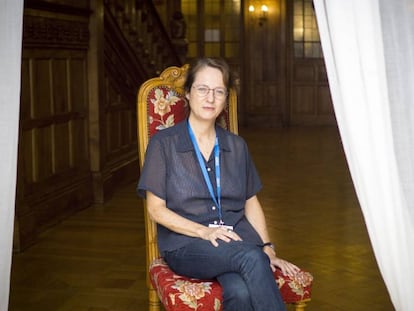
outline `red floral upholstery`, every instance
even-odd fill
[[[151,89],[147,99],[148,103],[148,119],[150,137],[158,131],[174,125],[184,120],[188,114],[188,105],[186,100],[184,94],[181,94],[167,86],[161,86]]]
[[[150,279],[153,286],[157,291],[166,311],[186,311],[194,310],[203,311],[212,310],[217,311],[222,310],[222,291],[218,282],[214,280],[206,280],[192,279],[175,274],[167,265],[162,258],[155,260],[150,267]],[[285,303],[295,303],[301,301],[310,299],[312,282],[313,278],[309,272],[301,271],[293,278],[283,275],[279,269],[274,272],[275,280],[278,284],[280,290]]]

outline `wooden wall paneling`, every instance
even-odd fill
[[[70,99],[68,105],[71,117],[68,123],[69,127],[69,135],[68,140],[69,144],[70,166],[71,168],[75,167],[81,170],[90,170],[90,157],[89,140],[90,140],[88,128],[89,124],[88,98],[88,77],[87,56],[83,54],[83,57],[76,56],[72,56],[69,62],[68,68],[69,68],[69,92]]]
[[[314,67],[312,63],[307,63],[303,62],[298,64],[296,62],[293,67],[293,79],[294,83],[292,88],[293,92],[291,110],[291,115],[290,119],[293,125],[299,123],[302,119],[307,117],[309,118],[315,115],[315,106],[314,108],[315,94],[314,84],[315,78],[315,72]]]
[[[70,128],[70,168],[77,168],[83,171],[90,170],[89,160],[88,156],[89,152],[88,137],[84,134],[88,132],[87,124],[83,121],[85,120],[80,118],[71,120],[69,124]]]
[[[297,85],[294,87],[293,102],[291,113],[293,115],[291,116],[292,120],[299,120],[300,117],[304,117],[308,116],[312,117],[316,113],[314,101],[315,95],[315,90],[313,86],[305,85]],[[296,121],[291,121],[294,123]]]
[[[58,174],[61,172],[65,172],[71,168],[71,162],[70,160],[71,156],[70,147],[72,143],[70,139],[70,127],[68,121],[60,124],[56,124],[53,129],[54,133],[53,134],[53,147],[52,149],[53,153],[52,160],[53,170],[54,174]]]
[[[34,148],[33,152],[34,162],[34,168],[36,168],[33,174],[35,177],[35,182],[41,182],[45,185],[46,189],[43,191],[47,192],[48,183],[47,179],[53,175],[53,171],[52,166],[54,160],[52,156],[52,147],[53,139],[52,135],[53,125],[45,126],[38,128],[33,129],[34,133]]]
[[[69,72],[70,100],[69,102],[71,111],[79,112],[86,116],[88,110],[87,108],[88,106],[84,104],[88,100],[87,96],[88,94],[87,75],[85,74],[88,70],[87,65],[87,59],[85,54],[81,55],[72,55],[68,61],[69,65]]]
[[[323,60],[317,59],[301,59],[294,60],[292,68],[292,91],[291,114],[290,119],[292,125],[335,125],[336,123],[330,94],[329,85],[327,80],[326,71]]]
[[[312,63],[302,62],[293,62],[292,87],[292,93],[291,116],[290,115],[291,124],[294,125],[303,124],[305,119],[310,119],[315,115],[314,106],[314,97],[315,99],[314,90],[314,84],[315,76],[314,67]]]
[[[25,184],[33,183],[34,177],[32,176],[33,168],[32,158],[31,156],[33,147],[31,133],[27,131],[23,132],[21,127],[20,127],[17,175],[16,197],[16,201],[14,231],[13,248],[16,252],[22,250],[35,243],[37,229],[36,218],[34,209],[28,203],[25,197]],[[24,101],[23,89],[27,90],[26,86],[23,82],[27,76],[22,74],[22,101]],[[22,108],[20,113],[24,115]]]
[[[295,83],[313,84],[316,79],[316,74],[315,69],[316,69],[314,65],[311,61],[307,62],[305,61],[301,61],[303,62],[297,62],[294,64],[293,77]]]
[[[35,56],[31,59],[32,63],[32,73],[33,77],[31,81],[33,87],[32,92],[33,99],[31,103],[31,107],[32,118],[36,120],[40,121],[44,120],[52,115],[51,109],[52,97],[52,89],[51,82],[50,67],[51,63],[49,57],[47,55],[38,57]]]
[[[15,248],[24,249],[36,241],[37,234],[78,210],[90,205],[92,201],[92,187],[86,143],[88,139],[87,133],[87,88],[86,51],[88,43],[88,2],[77,2],[77,7],[67,7],[72,4],[65,0],[60,2],[28,1],[25,4],[23,36],[21,104],[18,173],[16,207]]]
[[[21,231],[16,235],[21,239],[28,239],[18,241],[19,248],[24,248],[34,241],[33,236],[65,217],[90,204],[92,197],[87,149],[85,145],[87,138],[87,117],[86,110],[87,104],[85,95],[78,95],[85,92],[86,72],[86,52],[68,50],[40,49],[26,48],[23,52],[22,72],[25,72],[22,79],[22,94],[20,154],[19,168],[22,172],[19,176],[23,181],[17,182],[24,184],[18,192],[19,197],[16,210],[18,227]],[[71,66],[72,58],[82,66]],[[74,161],[75,157],[83,159],[81,161]],[[81,130],[74,124],[81,124]],[[81,68],[79,73],[73,68]]]
[[[93,196],[94,203],[103,203],[105,199],[103,187],[102,167],[104,166],[104,152],[102,152],[105,145],[105,135],[102,135],[103,128],[102,124],[103,114],[102,106],[105,100],[104,67],[104,19],[105,11],[103,2],[98,0],[92,0],[90,3],[92,13],[89,20],[89,28],[90,38],[88,52],[88,99],[89,103],[88,110],[88,126],[89,136],[88,143],[90,162],[90,169],[92,174]],[[116,7],[116,1],[110,0],[108,4],[115,15]]]
[[[318,91],[318,95],[317,96],[319,100],[318,101],[317,109],[319,114],[322,115],[328,116],[330,119],[333,115],[334,117],[334,112],[333,105],[331,97],[330,90],[328,86],[319,86],[317,90]]]
[[[324,123],[331,125],[336,125],[336,120],[330,90],[327,75],[325,64],[323,62],[318,65],[318,80],[317,97],[318,99],[317,104],[317,108],[318,112],[321,117],[326,119]]]
[[[326,94],[327,89],[329,91],[326,69],[323,62],[318,62],[315,69],[316,81],[316,87],[315,89],[317,101],[316,102],[316,110],[318,115],[323,116],[327,114],[332,112],[332,103],[329,99],[329,94]]]
[[[30,59],[26,58],[23,57],[21,63],[21,96],[20,103],[21,101],[20,110],[20,118],[24,120],[30,118],[31,112],[31,95],[30,76],[31,66]]]
[[[34,154],[34,130],[27,131],[22,131],[19,142],[19,149],[21,156],[19,160],[19,166],[22,171],[22,176],[25,180],[26,183],[31,184],[35,182],[36,176],[36,172],[34,160],[35,159]]]

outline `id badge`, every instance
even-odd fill
[[[226,225],[222,224],[209,224],[209,227],[212,228],[217,228],[221,227],[231,231],[233,231],[233,226]]]

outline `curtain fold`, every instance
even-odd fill
[[[19,118],[21,61],[23,6],[23,1],[17,0],[1,0],[0,19],[0,40],[1,44],[0,51],[0,124],[0,170],[2,178],[0,178],[0,310],[4,311],[8,310],[9,293],[10,283],[10,275],[12,252],[13,230],[15,198],[17,163],[17,153]]]
[[[411,310],[414,305],[414,246],[414,130],[414,46],[413,42],[414,30],[413,19],[414,1],[404,0],[393,1],[385,0],[314,0],[316,13],[332,98],[344,149],[353,181],[379,268],[394,306],[396,310]]]

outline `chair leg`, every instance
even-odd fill
[[[150,288],[149,291],[149,297],[148,295],[149,301],[149,311],[160,311],[160,301],[156,291],[152,288]]]
[[[305,301],[301,301],[294,303],[295,307],[295,311],[305,311],[306,306],[307,306]]]

